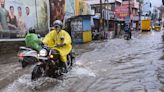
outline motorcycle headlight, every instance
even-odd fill
[[[48,55],[48,53],[46,49],[41,49],[39,53],[39,55],[44,57]]]

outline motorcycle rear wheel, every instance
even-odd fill
[[[130,38],[129,34],[125,34],[124,37],[125,40],[130,40]]]

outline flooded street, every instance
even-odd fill
[[[37,81],[33,82],[30,80],[31,76],[31,72],[33,68],[33,66],[27,68],[22,70],[20,64],[16,60],[16,57],[12,57],[8,62],[11,60],[15,60],[15,61],[8,63],[2,63],[0,66],[0,91],[3,92],[164,92],[164,61],[163,57],[164,53],[164,44],[161,39],[162,32],[156,32],[152,31],[152,32],[141,33],[139,34],[135,34],[132,39],[128,41],[123,39],[114,39],[106,41],[100,41],[82,45],[77,46],[75,50],[78,57],[75,64],[73,68],[69,73],[64,75],[62,79],[41,78]],[[1,58],[1,61],[6,60]]]

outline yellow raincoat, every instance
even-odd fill
[[[72,48],[71,42],[72,43],[70,35],[66,32],[67,31],[61,30],[58,34],[56,30],[52,30],[52,31],[48,33],[45,37],[43,41],[43,43],[48,45],[48,47],[49,47],[58,51],[59,51],[61,57],[61,61],[66,62],[67,62],[67,55],[71,52]],[[66,45],[62,47],[56,48],[53,47],[56,46],[58,44],[62,44],[63,43],[67,44]],[[64,41],[61,40],[61,37],[64,37]]]

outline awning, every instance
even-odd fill
[[[100,19],[100,16],[96,15],[92,17],[94,18],[92,19]]]

